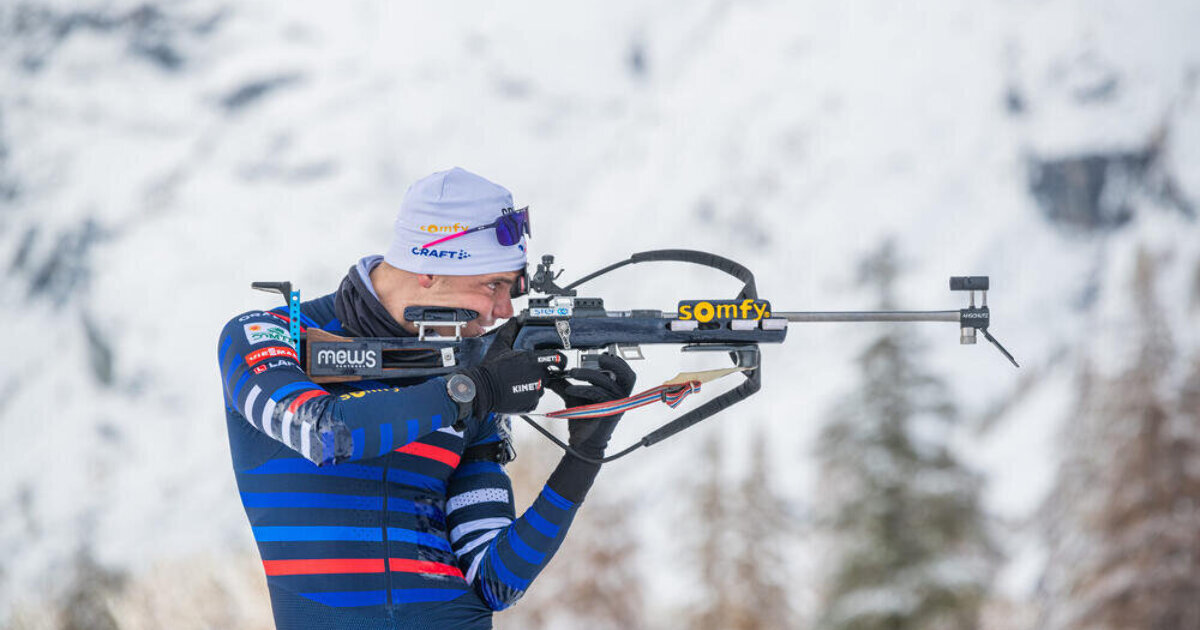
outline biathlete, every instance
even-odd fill
[[[599,370],[572,370],[570,383],[556,367],[563,357],[551,351],[516,351],[503,325],[485,361],[446,378],[317,385],[306,376],[290,335],[288,309],[244,313],[231,319],[220,335],[218,350],[232,460],[241,499],[260,552],[278,630],[491,628],[491,614],[515,603],[556,552],[601,466],[566,453],[530,507],[517,517],[505,466],[511,454],[506,414],[532,411],[547,387],[559,394],[568,407],[620,399],[631,393],[636,376],[620,358],[604,355]],[[404,194],[387,253],[363,258],[351,267],[336,292],[301,304],[300,325],[352,337],[404,337],[417,331],[402,315],[407,306],[438,306],[471,309],[480,315],[462,331],[472,337],[513,314],[512,299],[524,292],[529,210],[515,210],[509,190],[456,167],[419,180]],[[619,415],[602,421],[570,420],[570,445],[586,458],[601,459]]]

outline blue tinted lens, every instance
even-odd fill
[[[526,236],[531,236],[531,226],[528,208],[527,206],[519,211],[514,215],[516,218],[520,227],[520,232],[523,232]]]
[[[517,244],[520,239],[520,229],[515,219],[507,215],[497,220],[496,231],[498,243],[504,246],[509,246]]]
[[[528,207],[515,211],[508,210],[496,221],[495,226],[498,242],[504,246],[516,245],[520,242],[522,235],[530,235],[530,229],[528,217]]]

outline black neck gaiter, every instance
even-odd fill
[[[345,330],[355,337],[401,337],[414,336],[397,322],[367,287],[359,273],[357,266],[352,266],[338,289],[335,299],[335,313]]]

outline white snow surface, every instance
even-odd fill
[[[104,565],[137,571],[161,559],[254,546],[231,475],[216,361],[216,335],[228,317],[276,302],[248,288],[252,280],[292,280],[309,298],[328,293],[358,256],[383,251],[399,198],[414,179],[457,164],[506,185],[534,214],[531,260],[551,252],[570,278],[642,250],[677,247],[716,251],[754,269],[760,291],[779,311],[872,308],[872,295],[854,284],[856,262],[886,237],[895,237],[907,266],[897,289],[901,308],[937,310],[966,306],[946,285],[949,275],[991,275],[994,333],[1022,362],[1017,371],[986,343],[960,347],[952,325],[910,325],[969,418],[995,417],[966,425],[956,443],[965,459],[987,474],[986,509],[1013,529],[1000,591],[1017,600],[1031,595],[1041,551],[1023,529],[1052,483],[1061,423],[1071,411],[1072,375],[1081,355],[1114,367],[1126,360],[1114,334],[1093,335],[1125,313],[1133,256],[1143,246],[1162,259],[1161,290],[1181,348],[1197,348],[1197,310],[1188,297],[1200,265],[1200,227],[1173,208],[1139,197],[1133,221],[1109,233],[1052,226],[1027,190],[1026,159],[1141,149],[1164,124],[1169,130],[1164,159],[1185,197],[1200,203],[1200,60],[1200,3],[1061,0],[799,3],[778,0],[569,3],[538,2],[247,2],[166,2],[161,11],[184,25],[168,35],[183,64],[168,70],[134,52],[132,27],[75,30],[58,44],[28,32],[0,45],[0,157],[0,182],[17,181],[17,196],[0,200],[0,266],[15,261],[26,233],[36,226],[29,267],[47,259],[56,242],[91,218],[100,232],[61,301],[29,293],[31,273],[7,267],[0,303],[9,334],[0,366],[0,420],[8,445],[0,494],[0,623],[13,605],[53,594],[74,552],[86,546]],[[856,383],[853,358],[876,330],[867,325],[793,325],[785,345],[765,349],[764,391],[738,408],[605,470],[596,491],[638,497],[652,602],[650,626],[688,598],[684,581],[668,577],[681,552],[657,515],[671,514],[703,436],[719,431],[735,467],[744,460],[749,429],[770,430],[777,484],[803,515],[816,477],[811,443],[834,402]],[[732,296],[737,286],[704,270],[641,265],[591,285],[611,309],[673,308],[678,298]],[[639,368],[643,385],[710,363],[657,348]],[[85,319],[113,346],[113,381],[106,386],[92,374]],[[37,6],[124,16],[139,3],[60,1]],[[613,442],[625,444],[672,415],[657,409],[628,419]],[[222,105],[248,83],[279,82],[238,109]],[[0,23],[12,27],[23,4],[0,6]],[[1015,114],[1004,107],[1008,90],[1018,90],[1025,110]],[[802,538],[783,557],[810,558]],[[1082,100],[1113,82],[1111,97]]]

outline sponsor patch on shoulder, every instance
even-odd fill
[[[282,367],[298,367],[295,362],[285,359],[278,359],[261,363],[253,370],[257,374],[270,370]]]
[[[246,355],[245,360],[248,365],[253,365],[267,359],[286,357],[298,362],[298,358],[296,353],[293,349],[275,346],[271,346],[250,353]]]
[[[244,324],[244,329],[246,337],[249,343],[253,345],[270,341],[283,343],[291,345],[292,341],[288,330],[280,326],[269,323],[256,322],[252,323]]]

